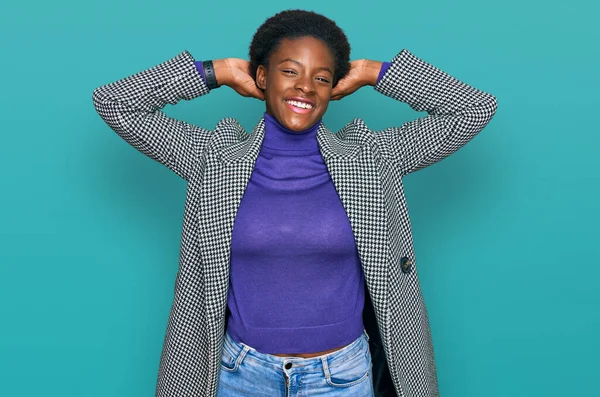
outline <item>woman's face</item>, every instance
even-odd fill
[[[277,120],[285,127],[294,131],[301,131],[311,127],[323,116],[327,109],[333,87],[334,59],[327,45],[318,39],[311,37],[293,39],[284,39],[277,50],[270,57],[268,67],[259,66],[257,70],[256,82],[258,87],[265,90],[266,112]]]

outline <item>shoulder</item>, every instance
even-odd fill
[[[237,119],[230,117],[221,118],[217,123],[215,127],[215,131],[230,132],[237,134],[241,131],[245,132],[245,131],[241,124]]]
[[[375,159],[385,159],[389,157],[386,152],[385,141],[382,141],[380,131],[372,130],[362,118],[355,118],[346,124],[335,134],[336,138],[340,144],[353,145],[362,147],[362,150],[367,149]]]
[[[213,131],[213,135],[212,140],[224,143],[228,143],[230,144],[247,139],[248,134],[244,128],[238,120],[234,118],[230,117],[226,117],[219,120],[216,125]]]
[[[371,146],[376,145],[375,135],[374,131],[369,128],[366,123],[362,118],[354,118],[337,131],[336,136],[341,140],[359,144],[365,144]]]

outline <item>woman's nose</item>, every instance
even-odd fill
[[[295,88],[303,91],[304,92],[311,92],[315,89],[314,88],[313,82],[310,76],[305,75],[301,76],[297,79],[295,84]]]

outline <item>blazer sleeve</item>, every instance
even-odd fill
[[[466,84],[419,58],[405,49],[394,57],[389,68],[373,89],[387,96],[409,104],[411,108],[417,111],[426,111],[429,115],[405,123],[399,127],[392,127],[374,133],[384,156],[396,163],[402,176],[438,162],[456,151],[467,143],[485,127],[496,113],[497,101],[494,96]]]
[[[202,152],[210,137],[212,131],[166,116],[162,110],[167,104],[175,105],[181,100],[188,100],[207,94],[209,90],[197,69],[192,56],[188,51],[183,51],[176,56],[160,64],[117,81],[95,88],[92,97],[94,106],[97,112],[107,125],[132,146],[149,157],[163,164],[187,181],[194,169]]]

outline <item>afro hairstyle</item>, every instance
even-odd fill
[[[350,71],[350,45],[344,32],[334,21],[320,14],[311,11],[301,10],[284,10],[270,17],[259,27],[254,35],[249,48],[250,68],[251,77],[255,78],[259,64],[268,67],[269,58],[278,48],[283,39],[295,39],[305,37],[312,37],[320,40],[328,46],[334,58],[335,66],[333,80],[333,86]]]

